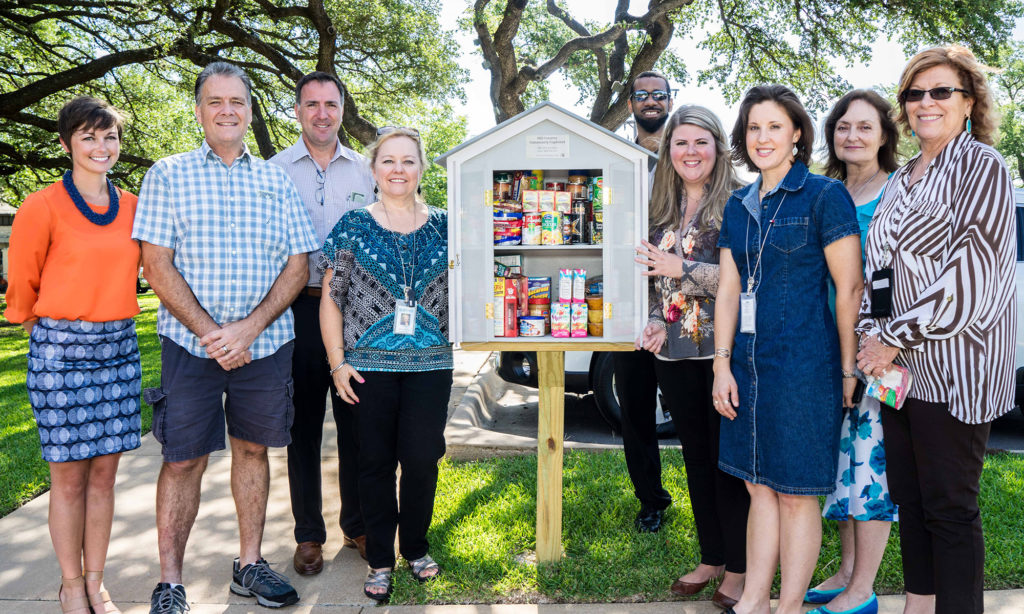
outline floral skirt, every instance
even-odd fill
[[[140,392],[141,386],[141,366],[134,321],[130,319],[105,322],[72,321],[41,318],[31,331],[26,385],[37,424],[44,460],[50,462],[76,461],[138,448],[141,442]]]
[[[835,491],[826,498],[823,515],[827,519],[845,521],[851,519],[865,521],[871,520],[888,521],[898,521],[897,507],[890,496],[886,475],[886,460],[879,402],[875,399],[865,396],[859,405],[846,413],[841,429],[840,447],[837,478]]]

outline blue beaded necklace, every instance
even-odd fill
[[[117,191],[113,183],[108,179],[106,179],[109,195],[109,205],[106,213],[102,214],[98,214],[89,207],[74,184],[72,177],[72,171],[68,170],[63,176],[62,181],[64,187],[75,206],[89,221],[97,225],[102,226],[108,225],[116,219],[119,207],[119,203]]]

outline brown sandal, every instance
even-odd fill
[[[84,577],[86,581],[98,581],[101,587],[100,591],[87,596],[94,614],[122,614],[118,607],[112,603],[109,593],[104,589],[102,584],[103,576],[103,571],[84,571]]]
[[[70,587],[81,587],[85,590],[85,581],[82,575],[74,578],[66,578],[62,577],[62,582],[58,594],[58,598],[63,613],[76,612],[83,610],[88,613],[92,611],[87,597],[77,597],[66,600],[63,597],[63,589],[66,585]]]

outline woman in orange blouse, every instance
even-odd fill
[[[115,187],[105,176],[118,159],[123,119],[119,112],[101,100],[81,96],[67,103],[58,114],[58,130],[62,147],[71,157],[72,167],[59,182],[29,196],[16,214],[11,234],[7,320],[21,324],[30,335],[27,386],[40,437],[43,457],[50,465],[51,484],[48,527],[63,577],[59,597],[63,611],[72,614],[107,614],[119,612],[104,589],[102,579],[112,523],[114,499],[113,490],[120,453],[140,446],[140,358],[132,316],[140,312],[134,291],[139,268],[139,245],[130,238],[137,197]]]

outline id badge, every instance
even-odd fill
[[[740,293],[740,333],[756,333],[756,297],[754,293]]]
[[[413,335],[415,332],[416,310],[416,303],[403,300],[398,300],[395,305],[394,314],[394,323],[393,330],[394,334],[403,335]]]
[[[890,317],[892,313],[893,276],[894,272],[890,266],[873,272],[871,277],[870,284],[871,308],[870,315],[873,317]]]

